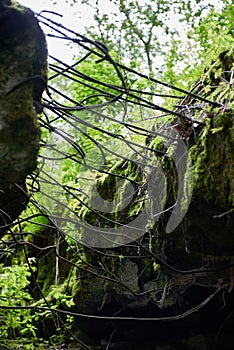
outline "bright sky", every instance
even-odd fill
[[[72,6],[68,5],[69,0],[53,0],[55,1],[49,0],[16,0],[21,4],[30,8],[35,12],[39,12],[43,10],[47,10],[52,11],[59,13],[63,15],[62,23],[66,26],[75,30],[83,32],[84,27],[85,25],[89,26],[92,23],[94,23],[93,18],[93,12],[91,7],[85,4],[81,4],[81,0],[78,0],[77,3]],[[99,5],[106,10],[107,9],[111,10],[115,6],[108,0],[102,0]],[[146,1],[142,0],[140,1]]]
[[[61,14],[63,18],[53,15],[45,15],[57,22],[61,23],[68,28],[85,35],[85,26],[89,26],[95,23],[93,17],[94,13],[91,7],[85,4],[81,4],[81,0],[78,0],[77,3],[72,6],[68,4],[69,0],[15,0],[19,3],[27,7],[31,8],[34,12],[39,13],[44,10],[51,11]],[[61,59],[66,61],[67,63],[71,63],[74,52],[72,52],[72,49],[65,45],[63,41],[49,38],[47,38],[48,47],[49,53]],[[106,9],[111,10],[115,6],[108,0],[102,0],[99,4],[106,12]],[[146,0],[139,0],[144,2]],[[45,29],[42,27],[43,31]]]
[[[68,4],[66,0],[59,0],[55,1],[47,0],[16,0],[21,4],[30,8],[35,12],[39,12],[45,10],[53,11],[59,13],[63,15],[63,23],[66,25],[78,27],[81,29],[83,26],[88,24],[92,18],[93,15],[90,7],[84,5],[80,6],[80,1],[72,7]],[[80,12],[82,7],[82,13]],[[81,19],[82,16],[82,21]]]
[[[85,26],[89,26],[95,23],[93,19],[94,12],[93,12],[91,7],[85,4],[81,4],[81,0],[78,0],[76,4],[72,6],[68,5],[69,0],[16,0],[21,4],[30,8],[35,12],[38,13],[44,10],[54,11],[55,12],[63,15],[63,18],[53,15],[49,15],[49,17],[69,28],[73,30],[82,34],[85,34]],[[49,38],[47,38],[48,44],[49,53],[60,58],[62,60],[66,59],[67,63],[71,62],[73,55],[72,50],[65,46],[63,41]],[[178,18],[173,17],[171,20],[171,25],[179,29],[181,39],[184,39],[186,42],[186,34],[185,30],[178,21]],[[101,0],[98,5],[106,11],[111,11],[112,7],[114,8],[114,5],[108,0]],[[222,1],[218,0],[204,0],[211,4],[215,4],[216,8],[222,7]],[[139,3],[145,3],[147,0],[139,0]]]
[[[86,5],[81,6],[79,1],[72,7],[68,4],[66,0],[59,0],[55,1],[49,0],[16,0],[21,4],[32,9],[34,12],[38,13],[44,10],[53,11],[62,15],[62,18],[54,15],[45,15],[58,22],[60,22],[65,26],[78,32],[84,35],[84,29],[85,25],[89,25],[93,20],[93,15],[92,11],[90,7]],[[64,48],[64,43],[61,39],[59,41],[55,39],[47,38],[49,53],[64,60],[65,57],[67,64],[72,58],[72,53],[67,46]]]

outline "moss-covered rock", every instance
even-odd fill
[[[193,194],[190,206],[185,219],[179,228],[168,238],[167,253],[178,261],[178,255],[182,265],[187,261],[189,266],[193,266],[192,259],[197,267],[197,261],[202,266],[205,256],[213,254],[221,259],[221,255],[228,256],[234,255],[233,216],[233,211],[234,197],[233,193],[234,183],[234,106],[234,94],[232,82],[233,76],[234,52],[232,47],[230,51],[226,51],[220,54],[217,60],[205,72],[201,78],[200,83],[195,92],[200,96],[219,103],[219,107],[206,104],[193,116],[195,120],[203,121],[204,126],[199,128],[199,132],[195,135],[196,139],[194,144],[190,145],[189,156],[191,160],[194,180],[193,185]],[[192,108],[198,101],[188,100],[188,110]],[[199,254],[201,258],[197,260]],[[176,192],[173,197],[176,198]],[[194,131],[196,134],[196,127]]]
[[[3,0],[0,4],[0,208],[2,212],[0,220],[0,226],[13,221],[27,205],[28,201],[25,180],[26,176],[36,169],[40,137],[40,130],[37,119],[37,115],[41,110],[41,99],[43,91],[46,87],[47,81],[47,49],[44,35],[33,12],[27,8],[14,1]]]
[[[205,71],[194,92],[206,101],[200,101],[188,95],[177,110],[181,112],[181,117],[176,120],[181,126],[180,135],[187,147],[190,162],[185,174],[184,195],[180,204],[185,206],[189,204],[187,193],[193,188],[191,201],[186,216],[177,228],[168,234],[165,229],[171,213],[168,209],[144,236],[128,245],[100,251],[84,248],[85,264],[92,264],[100,275],[81,278],[76,299],[78,310],[99,315],[116,315],[144,317],[162,317],[166,315],[176,315],[186,313],[188,309],[192,310],[188,322],[181,317],[180,327],[176,330],[167,323],[164,328],[161,323],[155,324],[156,333],[153,324],[150,331],[142,322],[142,328],[130,322],[128,334],[132,334],[135,339],[130,341],[129,347],[151,349],[190,349],[193,343],[195,349],[205,349],[212,348],[214,344],[213,337],[221,321],[216,323],[210,320],[210,329],[201,336],[201,328],[205,326],[205,318],[212,314],[224,320],[228,313],[228,307],[224,312],[220,312],[220,299],[216,298],[211,308],[194,315],[193,308],[209,301],[210,290],[219,289],[223,294],[232,293],[229,299],[232,306],[233,290],[233,273],[234,239],[232,226],[234,165],[233,144],[234,93],[232,84],[234,60],[233,48],[223,53]],[[130,203],[122,210],[110,211],[109,207],[117,199],[124,199],[128,187],[123,186],[116,196],[116,184],[118,179],[113,175],[100,176],[97,181],[98,194],[107,202],[103,208],[104,216],[101,211],[94,211],[86,205],[81,210],[82,218],[92,225],[103,227],[115,227],[118,221],[127,224],[142,210],[141,205],[149,189],[147,176],[138,172],[133,162],[120,162],[110,171],[120,176],[126,176],[134,181],[135,195]],[[151,163],[158,162],[166,174],[167,193],[160,196],[159,201],[166,202],[166,207],[173,208],[177,199],[179,180],[174,160],[167,156],[158,156],[156,151]],[[140,346],[136,340],[139,333],[145,333],[150,338],[154,332],[159,344],[148,341]],[[150,141],[149,148],[169,153],[160,137]],[[123,340],[130,340],[123,325],[115,321],[116,328]],[[93,334],[88,323],[83,322],[81,327],[89,334]],[[92,205],[98,201],[96,189],[91,196]],[[174,341],[165,341],[167,330]],[[105,327],[111,327],[111,322],[106,322]],[[187,173],[192,170],[193,180]],[[171,149],[176,146],[171,142]],[[109,279],[104,281],[103,276]]]
[[[14,1],[1,1],[0,24],[0,186],[4,187],[24,180],[26,176],[36,168],[37,155],[39,147],[40,132],[37,120],[37,112],[40,108],[40,102],[42,93],[46,85],[46,68],[47,52],[45,38],[32,11],[22,6]]]

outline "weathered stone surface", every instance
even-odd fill
[[[46,85],[46,66],[47,52],[45,38],[32,11],[20,5],[14,1],[2,1],[0,7],[0,186],[4,187],[24,180],[26,176],[32,172],[36,167],[37,157],[39,146],[40,132],[37,120],[37,111],[39,107],[42,93]]]
[[[188,112],[190,108],[193,119],[203,123],[192,131],[187,129],[194,127],[179,119],[182,126],[182,135],[187,146],[194,178],[192,199],[184,220],[174,231],[168,234],[165,229],[170,213],[166,212],[149,232],[138,242],[104,252],[115,257],[111,259],[88,251],[86,257],[88,262],[94,264],[99,258],[108,275],[123,283],[130,291],[117,283],[106,281],[98,285],[99,293],[103,298],[100,308],[100,298],[96,304],[99,308],[97,313],[92,293],[90,300],[93,312],[100,315],[147,318],[157,318],[156,322],[113,321],[105,324],[106,329],[114,323],[120,340],[129,340],[134,349],[158,350],[185,349],[221,349],[222,337],[232,337],[229,330],[233,324],[234,270],[233,199],[234,162],[233,145],[234,138],[233,113],[234,94],[232,81],[234,57],[234,51],[232,47],[229,51],[224,52],[205,70],[195,93],[218,104],[206,104],[197,112],[193,112],[193,105],[198,102],[189,96],[182,102]],[[160,161],[168,176],[166,207],[172,206],[176,201],[178,189],[178,178],[173,160],[155,156],[154,162]],[[113,185],[111,176],[107,175],[97,181],[98,189],[104,199],[112,200]],[[93,223],[98,217],[98,213],[94,213],[87,207],[81,210],[88,222]],[[84,278],[77,293],[78,309],[85,293],[81,286],[92,283]],[[121,213],[115,212],[111,219],[122,222]],[[84,322],[81,328],[88,334],[93,334]],[[125,211],[126,217],[132,217],[131,205]],[[157,140],[153,140],[151,146],[157,148]],[[89,308],[81,310],[89,314]],[[88,295],[85,304],[89,306]],[[100,325],[99,333],[103,333]],[[189,185],[185,180],[185,187]],[[154,339],[151,344],[150,337]]]
[[[1,227],[17,218],[20,213],[26,206],[28,202],[25,180],[26,176],[36,169],[40,137],[40,130],[37,119],[37,115],[41,110],[40,106],[42,93],[46,86],[47,82],[47,49],[44,35],[33,12],[29,9],[12,0],[6,0],[0,2],[0,209],[1,211],[0,222]]]

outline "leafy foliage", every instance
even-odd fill
[[[1,263],[0,268],[0,289],[1,293],[0,300],[2,308],[0,310],[0,337],[1,341],[8,339],[15,340],[13,339],[32,338],[36,337],[36,327],[34,324],[34,318],[29,310],[25,309],[13,309],[16,307],[25,306],[32,301],[32,297],[27,289],[30,283],[30,279],[31,273],[27,264],[23,264],[19,265],[15,264],[11,266],[5,266]]]

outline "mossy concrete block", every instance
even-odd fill
[[[47,81],[47,49],[44,35],[33,12],[29,9],[13,1],[1,1],[0,8],[0,186],[5,188],[12,184],[22,181],[36,168],[40,137],[40,131],[37,119],[37,114],[40,109],[40,105],[41,97]]]

